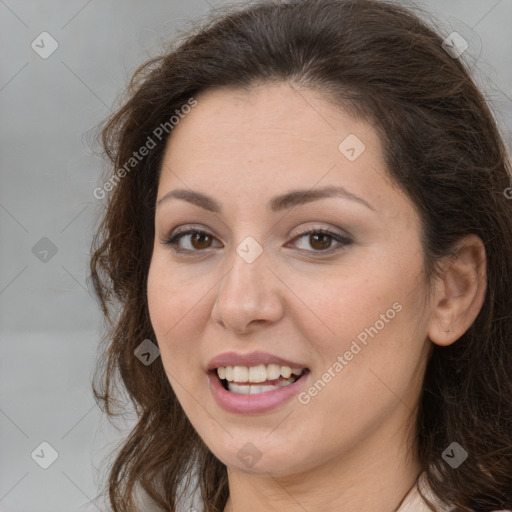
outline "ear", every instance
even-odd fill
[[[472,324],[480,311],[484,301],[487,284],[486,261],[485,247],[481,239],[475,235],[467,235],[458,242],[453,256],[449,257],[443,265],[442,277],[436,283],[434,296],[432,300],[432,313],[429,321],[428,336],[433,343],[442,346],[450,345],[459,339],[468,329]]]

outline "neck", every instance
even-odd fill
[[[325,512],[359,512],[363,510],[370,512],[396,512],[405,497],[415,484],[421,471],[416,449],[404,443],[405,434],[399,426],[402,422],[398,421],[383,427],[371,437],[358,440],[352,448],[333,455],[328,461],[314,467],[309,466],[304,472],[279,476],[266,472],[262,474],[251,474],[228,467],[229,497],[223,512],[294,512],[301,508],[305,510],[321,510]]]

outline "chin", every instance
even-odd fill
[[[248,453],[244,454],[243,449],[237,452],[228,454],[226,456],[218,457],[228,468],[247,474],[261,474],[268,475],[269,473],[274,476],[283,476],[301,472],[300,462],[298,466],[296,461],[291,460],[285,453],[274,453],[271,457],[265,456],[264,449],[260,453],[260,458],[255,451],[254,459],[250,460]]]

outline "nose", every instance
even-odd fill
[[[221,280],[218,286],[216,298],[212,310],[212,319],[224,328],[238,334],[251,333],[258,325],[276,323],[283,315],[283,284],[268,267],[268,260],[263,253],[255,260],[250,263],[244,260],[238,253],[234,252],[232,266]]]

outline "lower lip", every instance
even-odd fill
[[[216,372],[209,372],[208,376],[210,384],[210,388],[219,406],[231,413],[244,414],[255,414],[267,412],[278,407],[298,393],[299,389],[304,385],[310,373],[309,370],[293,383],[283,387],[270,391],[254,394],[238,394],[225,390]]]

